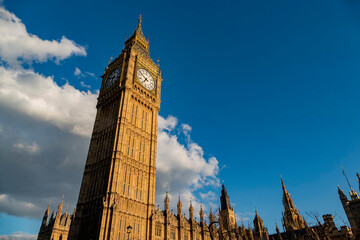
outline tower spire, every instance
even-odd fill
[[[282,185],[283,193],[287,193],[287,190],[284,183],[282,176],[280,174],[281,180]]]
[[[180,193],[179,196],[177,207],[178,215],[179,217],[182,216],[182,205],[180,197]]]
[[[55,223],[59,223],[60,221],[60,220],[62,213],[63,205],[64,195],[63,195],[60,203],[57,210],[55,218]]]
[[[210,212],[209,217],[210,223],[214,222],[214,216],[211,209],[210,208]]]
[[[165,210],[168,211],[169,211],[169,202],[168,191],[166,191],[166,195],[164,200]]]
[[[220,196],[221,208],[221,212],[222,210],[231,209],[230,206],[230,200],[226,190],[224,184],[222,184],[221,197]]]
[[[190,198],[189,216],[191,220],[194,218],[194,209],[192,205],[192,201]]]
[[[281,175],[281,180],[283,192],[283,206],[284,204],[283,222],[284,226],[287,231],[296,230],[302,229],[305,228],[305,222],[297,209],[296,209],[293,201],[285,186],[282,176]]]
[[[279,177],[281,177],[281,181],[283,192],[283,202],[285,210],[285,211],[287,210],[291,210],[289,209],[295,208],[293,201],[285,186],[282,176]]]
[[[200,216],[200,221],[203,222],[204,222],[204,214],[202,206],[202,203],[200,206],[200,214],[199,212]]]

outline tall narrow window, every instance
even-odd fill
[[[148,115],[146,111],[145,114],[145,122],[144,129],[146,133],[147,127],[147,120],[148,116],[146,115]]]
[[[145,163],[145,150],[146,152],[145,147],[145,142],[146,140],[143,141],[142,155],[142,162]]]
[[[131,135],[129,135],[128,148],[127,156],[128,155],[129,157],[130,151],[131,137]]]
[[[122,224],[121,226],[122,221],[122,217],[120,217],[120,221],[119,228],[118,240],[120,240],[121,236],[121,228]]]
[[[127,171],[125,170],[124,184],[123,191],[123,196],[125,194],[126,182],[126,175]]]
[[[140,225],[138,220],[138,224],[137,229],[138,231],[137,236],[139,240],[140,240]]]
[[[142,143],[141,145],[142,141],[140,139],[139,144],[139,154],[138,155],[139,159],[138,157],[139,163],[141,161],[142,147]]]
[[[134,157],[134,146],[135,142],[135,138],[134,136],[132,140],[134,141],[132,141],[131,152],[131,157]]]
[[[132,104],[132,108],[131,119],[131,123],[133,123],[134,115],[134,110],[135,104]]]
[[[141,174],[140,179],[141,179],[140,182],[140,194],[139,199],[141,202],[142,198],[142,187],[143,189],[142,185],[143,181],[143,177]]]
[[[145,111],[143,108],[142,114],[141,127],[142,130],[144,127],[144,111]]]
[[[135,119],[134,124],[136,127],[137,119],[137,115],[138,107],[136,104],[135,111]]]
[[[128,186],[128,196],[132,197],[131,196],[130,188],[131,176],[131,172],[129,173]]]
[[[139,181],[139,174],[137,177],[136,190],[135,199],[139,198],[138,197],[138,189],[139,185],[138,187]]]
[[[126,222],[127,218],[125,218],[125,221],[123,235],[123,240],[125,240],[126,226]]]

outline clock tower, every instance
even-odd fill
[[[140,16],[137,28],[131,37],[125,41],[124,49],[118,57],[111,62],[105,70],[97,104],[97,112],[82,181],[74,219],[71,224],[69,235],[70,240],[81,239],[87,240],[94,239],[128,239],[127,227],[131,226],[131,239],[150,239],[151,235],[149,219],[155,204],[156,159],[158,114],[160,106],[161,75],[158,64],[154,63],[149,54],[149,43],[145,38],[141,28],[141,16]]]

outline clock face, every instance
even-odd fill
[[[153,90],[155,87],[155,82],[153,78],[149,72],[142,68],[139,68],[137,71],[137,76],[141,84],[148,90]]]
[[[111,73],[107,79],[105,86],[107,88],[111,87],[118,79],[120,76],[121,72],[121,68],[118,68],[116,69]]]

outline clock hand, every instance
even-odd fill
[[[146,79],[146,78],[142,72],[140,71],[139,71],[142,76]]]

